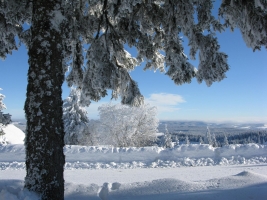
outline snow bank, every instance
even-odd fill
[[[148,168],[169,167],[192,166],[204,166],[223,165],[246,164],[254,164],[267,163],[267,145],[249,144],[241,144],[225,146],[220,148],[215,148],[208,145],[191,144],[189,145],[181,145],[171,149],[167,149],[159,147],[148,147],[138,148],[134,147],[126,148],[104,147],[88,146],[83,146],[69,145],[64,147],[64,151],[66,156],[66,160],[65,169],[88,169],[111,168],[119,169],[136,168]],[[25,168],[25,149],[23,145],[2,145],[0,148],[0,169],[14,168],[18,169]]]
[[[144,168],[170,167],[191,166],[229,165],[236,164],[252,164],[267,163],[267,145],[247,144],[230,145],[219,148],[215,148],[209,145],[189,144],[191,145],[181,145],[171,149],[167,149],[159,147],[149,147],[137,148],[133,147],[129,148],[87,147],[75,146],[65,146],[66,163],[65,167],[69,168]]]
[[[164,161],[169,160],[176,161],[182,158],[206,158],[219,159],[223,157],[228,158],[234,156],[241,156],[246,158],[250,158],[254,156],[267,156],[267,145],[249,144],[241,144],[225,146],[220,148],[215,148],[209,145],[203,144],[202,145],[196,144],[191,144],[189,145],[181,145],[171,149],[167,149],[160,147],[145,147],[141,148],[131,147],[127,148],[105,147],[91,147],[70,145],[66,146],[64,150],[66,155],[67,159],[74,160],[85,161],[98,162],[130,162],[134,161],[138,162],[152,162],[158,160],[162,160]]]

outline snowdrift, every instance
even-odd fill
[[[246,144],[242,145],[241,144],[225,146],[220,148],[215,148],[209,145],[203,144],[192,144],[188,145],[181,145],[171,149],[167,149],[160,147],[145,147],[139,148],[133,147],[127,148],[105,147],[91,147],[70,145],[66,146],[64,150],[67,158],[73,159],[79,157],[80,161],[103,162],[130,162],[134,161],[147,162],[152,162],[158,160],[171,160],[176,161],[182,158],[205,158],[220,159],[224,157],[228,158],[234,156],[241,156],[247,158],[255,156],[267,156],[267,145],[250,144]]]
[[[204,166],[223,165],[246,164],[254,164],[267,163],[267,145],[249,144],[240,144],[225,146],[218,149],[208,145],[191,144],[189,145],[181,145],[171,149],[167,149],[159,147],[148,147],[138,148],[134,147],[128,148],[103,147],[89,146],[81,146],[69,145],[64,147],[64,151],[66,156],[66,160],[65,169],[82,169],[119,168],[123,169],[130,168],[146,168],[169,167],[192,166]],[[24,145],[2,145],[0,148],[0,166],[2,169],[11,168],[25,168],[25,150]]]
[[[218,148],[214,148],[209,145],[189,144],[191,145],[181,145],[171,149],[167,149],[159,147],[149,147],[137,148],[133,147],[129,148],[87,147],[75,146],[65,146],[66,164],[65,168],[139,168],[173,167],[186,166],[205,166],[218,165],[241,164],[252,164],[267,163],[267,145],[248,144],[240,145],[231,145]],[[75,160],[75,162],[70,162]]]

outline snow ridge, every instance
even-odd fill
[[[66,160],[65,169],[122,169],[145,168],[163,168],[189,166],[203,166],[226,165],[249,164],[256,164],[267,163],[267,145],[249,144],[238,144],[215,148],[209,145],[203,144],[192,144],[188,145],[180,145],[173,148],[167,149],[160,147],[146,147],[138,148],[134,147],[124,148],[106,147],[86,146],[68,145],[64,147],[64,152],[66,156]],[[19,144],[15,145],[0,145],[0,170],[11,169],[25,169],[25,153],[24,145]]]

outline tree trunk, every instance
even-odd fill
[[[63,153],[64,141],[64,133],[62,115],[62,86],[64,79],[64,74],[62,66],[63,59],[62,50],[62,37],[60,31],[60,27],[57,27],[58,20],[53,22],[54,16],[60,16],[61,5],[59,0],[38,0],[32,1],[33,7],[33,11],[31,29],[31,41],[29,45],[29,66],[28,77],[27,96],[24,109],[26,114],[27,124],[25,144],[26,150],[26,169],[25,188],[35,192],[41,195],[42,199],[57,200],[64,199],[64,180],[63,176],[65,157]]]

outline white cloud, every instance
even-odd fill
[[[148,98],[145,98],[145,103],[149,103],[152,106],[156,106],[158,111],[158,116],[161,120],[161,118],[171,117],[171,113],[175,114],[173,113],[181,109],[177,106],[179,105],[186,102],[182,96],[176,94],[162,93],[153,93],[155,94],[150,94]],[[108,101],[106,100],[102,100],[98,102],[92,102],[90,106],[86,108],[88,115],[89,119],[98,119],[99,117],[98,107],[104,104],[112,102],[114,104],[120,103],[120,101],[119,100],[115,101],[116,100]]]
[[[154,93],[149,96],[149,98],[147,98],[146,97],[145,102],[151,104],[149,105],[156,106],[158,109],[159,115],[165,112],[172,112],[176,111],[180,109],[181,108],[177,107],[179,104],[184,103],[186,102],[182,96],[176,94],[162,93]]]

